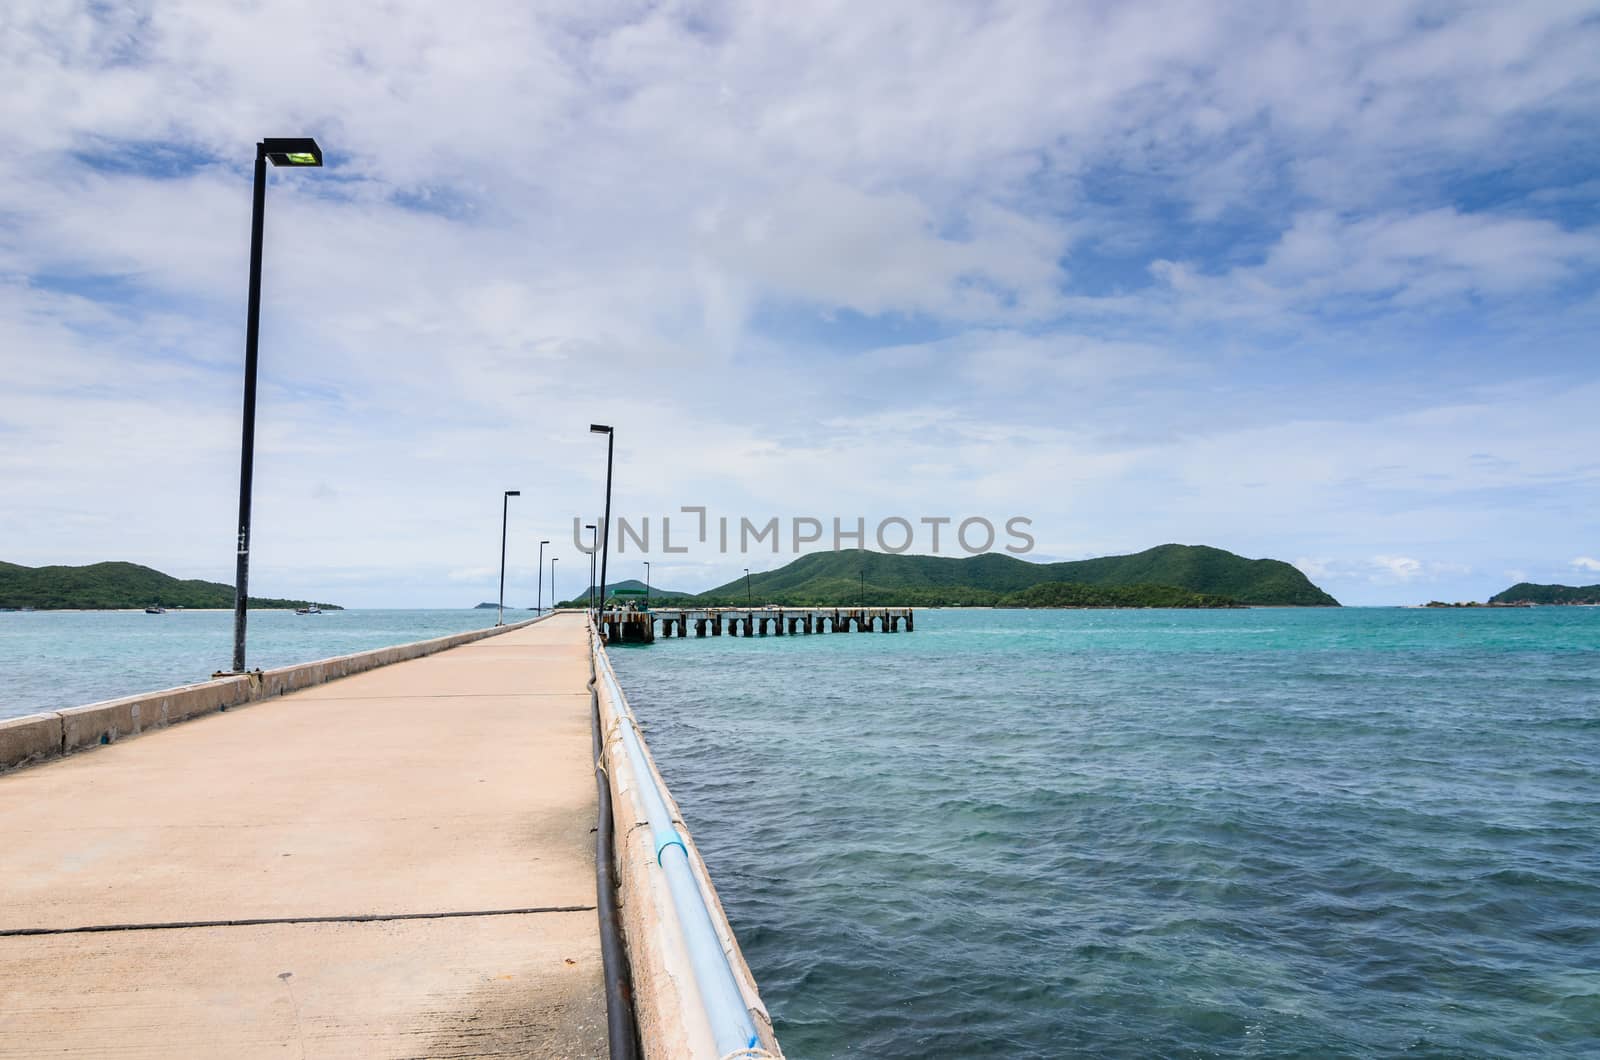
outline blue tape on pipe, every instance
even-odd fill
[[[657,838],[655,853],[658,865],[662,862],[663,853],[666,849],[675,846],[684,851],[686,858],[688,853],[686,846],[679,835],[674,833],[669,836]]]

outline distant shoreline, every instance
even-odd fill
[[[82,613],[106,614],[125,613],[144,613],[146,609],[141,606],[110,608],[63,608],[31,606],[27,608],[8,607],[0,608],[0,613],[37,613],[41,614]],[[364,611],[473,611],[478,609],[468,607],[424,606],[396,606],[387,607],[355,608]],[[185,613],[232,614],[235,610],[230,607],[182,607],[175,606],[162,608],[165,614]],[[251,613],[290,612],[297,609],[289,607],[252,607],[247,610]],[[353,610],[342,606],[320,605],[325,614]],[[508,607],[507,611],[522,610]]]
[[[0,607],[0,612],[9,615],[142,615],[144,608],[140,607]],[[162,612],[172,616],[187,613],[194,615],[233,615],[234,607],[163,607]],[[250,607],[251,612],[291,612],[294,607]],[[395,610],[427,610],[427,608],[395,608]],[[346,608],[325,608],[323,612],[330,610],[346,610]]]

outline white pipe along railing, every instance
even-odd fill
[[[758,1046],[759,1037],[689,859],[688,848],[676,828],[643,749],[636,719],[626,704],[607,658],[596,636],[593,651],[601,661],[600,673],[617,714],[618,735],[639,785],[647,819],[652,834],[656,865],[665,875],[683,940],[718,1051],[723,1055],[742,1055]]]

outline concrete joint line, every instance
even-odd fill
[[[10,937],[153,930],[177,930],[199,928],[331,923],[361,923],[391,921],[505,916],[596,911],[595,905],[571,905],[467,911],[252,918],[96,925],[65,928],[22,928],[0,929],[0,937]]]
[[[587,692],[532,692],[519,691],[513,692],[470,693],[452,693],[421,695],[415,694],[387,695],[323,696],[315,697],[317,702],[339,702],[373,700],[421,700],[467,698],[499,698],[504,699],[558,697],[579,697],[586,696]]]

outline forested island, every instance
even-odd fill
[[[1540,584],[1523,582],[1515,585],[1490,598],[1489,604],[1584,605],[1600,605],[1600,584],[1585,586],[1570,586],[1555,584]]]
[[[234,605],[234,589],[231,585],[194,579],[181,580],[145,566],[126,562],[105,562],[82,566],[45,566],[33,568],[0,561],[0,609],[73,610],[110,610],[152,607],[203,609],[231,609]],[[337,605],[319,601],[250,597],[249,607],[264,609],[297,609],[315,604],[323,610],[343,610]]]
[[[1129,555],[1040,564],[997,553],[958,558],[888,554],[862,550],[817,552],[800,557],[778,569],[739,578],[696,595],[677,598],[674,603],[708,606],[849,606],[863,603],[879,606],[1138,607],[1340,606],[1289,563],[1271,559],[1250,559],[1213,547],[1169,544]],[[587,606],[588,588],[561,606]]]

